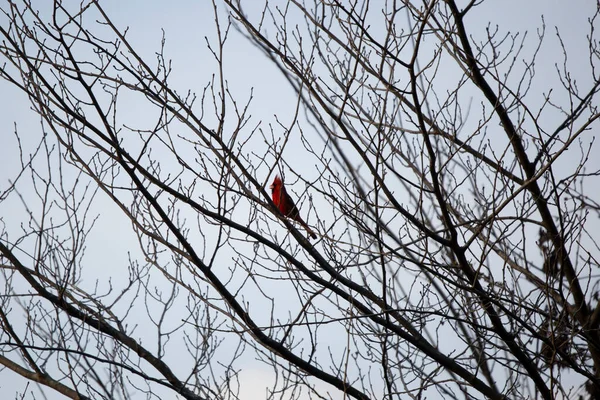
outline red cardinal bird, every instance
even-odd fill
[[[315,239],[318,237],[299,215],[299,211],[291,197],[287,193],[281,178],[277,175],[270,187],[272,191],[272,200],[282,214],[298,222],[304,227],[311,238]]]

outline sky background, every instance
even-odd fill
[[[214,12],[209,1],[183,1],[171,2],[138,0],[134,1],[102,1],[103,6],[117,26],[129,29],[128,38],[140,54],[152,64],[165,32],[165,56],[173,61],[171,84],[177,92],[184,93],[189,90],[200,93],[215,73],[216,64],[206,46],[206,37],[210,41],[215,40]],[[589,86],[589,64],[583,63],[577,54],[587,54],[586,36],[589,32],[587,21],[597,6],[594,1],[581,1],[571,2],[555,0],[502,1],[491,0],[475,10],[467,21],[470,32],[474,35],[484,30],[488,24],[498,24],[502,30],[529,32],[526,47],[535,45],[536,31],[542,26],[542,15],[546,26],[546,41],[541,49],[536,68],[537,76],[529,96],[542,100],[547,81],[555,81],[557,56],[562,51],[557,47],[556,30],[560,32],[571,57],[567,61],[568,70],[580,80],[582,86]],[[227,45],[224,74],[227,78],[231,93],[238,99],[254,98],[251,108],[252,122],[267,129],[270,124],[277,126],[277,119],[285,123],[291,120],[296,104],[294,94],[285,80],[260,52],[232,27]],[[109,279],[119,274],[126,264],[128,253],[137,251],[138,243],[130,228],[130,224],[107,198],[99,195],[93,208],[100,215],[89,238],[89,247],[86,254],[87,264],[82,284],[106,286]],[[0,81],[0,157],[2,168],[0,175],[0,190],[6,187],[18,169],[17,142],[14,133],[16,124],[25,155],[36,146],[40,133],[40,122],[25,95],[5,81]],[[264,398],[265,394],[264,383],[272,377],[271,372],[256,362],[248,359],[248,368],[241,373],[242,399]],[[26,220],[27,212],[14,197],[8,202],[0,202],[0,217],[9,233]],[[25,390],[26,382],[13,373],[5,370],[0,373],[0,391],[14,394]],[[144,121],[148,114],[143,102],[133,100],[121,105],[123,111],[132,122]],[[286,154],[286,161],[296,166],[305,165],[307,178],[311,179],[310,163],[298,153],[291,151]],[[563,117],[548,115],[548,126],[554,125]],[[598,200],[598,187],[590,188],[590,195]],[[61,398],[47,388],[48,399]],[[248,13],[257,12],[252,8],[257,3],[248,2]],[[570,163],[573,159],[567,157],[560,162]],[[306,127],[305,133],[310,137],[311,131]],[[7,21],[2,16],[0,25]],[[267,181],[269,177],[258,177]],[[43,6],[40,0],[34,2]]]

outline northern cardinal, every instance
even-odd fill
[[[273,183],[269,187],[272,191],[272,200],[282,214],[298,222],[304,227],[311,238],[315,239],[318,237],[314,232],[299,215],[299,211],[291,197],[287,193],[281,178],[277,175],[274,179]]]

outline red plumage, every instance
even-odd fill
[[[318,237],[314,232],[299,215],[299,211],[291,197],[288,194],[281,178],[277,175],[275,177],[273,182],[270,186],[272,193],[272,200],[282,214],[289,218],[294,220],[301,224],[302,226],[307,232],[311,238],[315,239]]]

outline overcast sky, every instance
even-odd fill
[[[122,1],[112,0],[101,2],[117,26],[129,28],[128,38],[138,52],[149,60],[153,60],[161,42],[163,30],[166,38],[166,56],[173,61],[172,85],[180,94],[189,90],[199,92],[210,81],[216,65],[206,47],[205,36],[212,40],[215,36],[213,8],[209,1]],[[582,86],[589,86],[589,65],[576,58],[576,54],[587,54],[586,36],[589,32],[587,21],[597,6],[596,1],[522,0],[490,0],[471,14],[468,27],[473,35],[483,31],[489,22],[500,25],[500,29],[515,32],[529,31],[528,46],[533,46],[544,16],[547,39],[541,50],[536,69],[539,78],[535,82],[531,95],[542,99],[546,81],[556,80],[555,63],[561,62],[555,32],[559,30],[567,48],[574,57],[568,61],[569,71],[576,77],[581,77]],[[252,120],[265,126],[276,123],[275,116],[284,121],[290,120],[295,107],[295,97],[286,82],[260,53],[232,28],[225,65],[225,73],[232,93],[240,98],[248,98],[253,88]],[[96,210],[102,213],[91,235],[87,258],[90,263],[83,281],[91,286],[115,276],[126,264],[128,252],[136,252],[138,244],[130,229],[131,225],[109,201],[99,198]],[[18,169],[17,143],[14,132],[16,124],[26,154],[38,143],[40,132],[39,117],[32,111],[28,99],[13,86],[2,80],[0,84],[0,132],[2,139],[0,154],[2,169],[0,173],[0,190],[6,187]],[[249,360],[250,367],[242,372],[243,399],[264,398],[264,382],[270,373],[267,369]],[[0,216],[9,233],[26,220],[27,211],[13,198],[10,203],[0,202]],[[12,372],[5,370],[0,373],[0,391],[11,393],[23,392],[27,383]],[[132,121],[145,119],[144,103],[131,102],[122,106]],[[306,161],[290,153],[288,162],[299,165]],[[48,399],[62,398],[47,388]],[[590,188],[595,198],[599,198],[597,188]],[[562,117],[557,115],[555,121],[560,121]],[[341,398],[334,389],[335,398]],[[2,17],[0,23],[5,24],[6,20]],[[248,2],[248,8],[256,3]],[[552,123],[549,115],[548,126]]]

